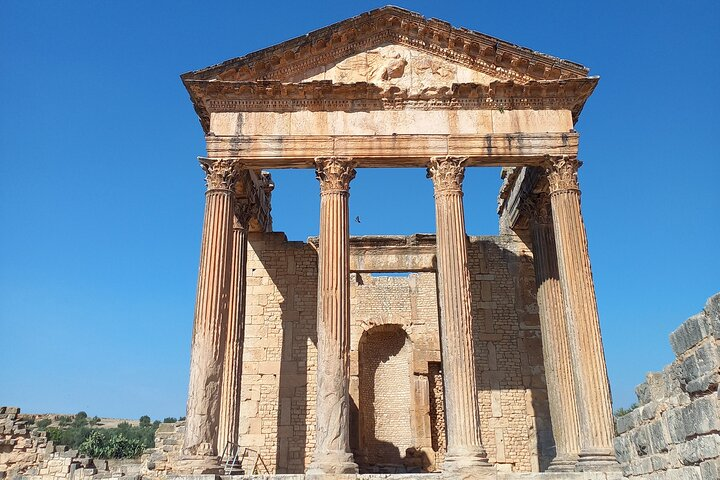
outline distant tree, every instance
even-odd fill
[[[70,425],[71,421],[70,416],[60,415],[57,420],[59,425],[61,426],[65,426]]]
[[[146,427],[151,426],[152,422],[150,417],[146,415],[144,415],[140,417],[139,421],[139,425],[142,427]]]
[[[127,422],[124,421],[119,423],[115,430],[119,433],[122,433],[128,435],[132,430],[132,426]]]
[[[95,416],[89,419],[88,420],[89,425],[94,426],[95,426],[99,423],[101,419],[99,417]]]
[[[157,429],[160,425],[162,422],[159,420],[155,420],[154,422],[153,420],[152,427],[153,429]]]
[[[79,418],[87,419],[88,418],[88,414],[84,411],[79,411],[75,416],[76,419]]]
[[[617,418],[618,417],[623,416],[628,414],[637,408],[638,408],[638,404],[637,403],[633,403],[627,408],[620,407],[613,412],[615,417]]]
[[[184,416],[180,416],[178,420],[181,421],[185,421],[186,419],[186,417]]]
[[[37,428],[40,430],[45,430],[52,422],[52,420],[47,418],[40,419],[42,420],[37,421]]]
[[[163,423],[175,423],[179,420],[177,418],[173,417],[167,417],[163,419]]]
[[[83,413],[85,412],[79,412],[85,415],[84,416],[79,414],[75,416],[75,417],[72,422],[72,426],[78,428],[87,426],[88,424],[87,414]]]

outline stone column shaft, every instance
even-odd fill
[[[447,451],[443,471],[452,478],[471,478],[485,476],[492,470],[481,442],[478,399],[477,394],[471,310],[471,298],[466,235],[461,185],[464,176],[463,157],[434,157],[429,164],[427,175],[433,181],[435,193],[438,277],[440,304],[440,328],[442,352],[442,363],[446,412]]]
[[[542,337],[544,362],[550,411],[556,448],[556,455],[548,469],[554,471],[570,471],[574,470],[580,452],[577,408],[573,372],[563,300],[559,277],[556,249],[548,194],[538,194],[528,209],[533,247],[534,267],[538,292],[537,296]]]
[[[317,177],[320,181],[321,193],[319,244],[317,332],[318,336],[317,385],[317,406],[316,443],[313,461],[308,473],[340,474],[357,472],[357,466],[354,462],[349,440],[349,361],[350,322],[349,249],[349,184],[355,175],[354,164],[349,158],[327,157],[316,159]]]
[[[226,160],[208,160],[202,165],[206,172],[207,191],[197,292],[192,343],[186,430],[182,452],[188,456],[212,457],[217,455],[217,439],[226,333],[231,246],[231,236],[233,217],[233,188],[237,175],[233,162]]]
[[[580,208],[580,192],[577,180],[577,173],[580,163],[574,156],[548,160],[546,165],[550,191],[553,222],[557,251],[560,282],[568,331],[570,351],[574,368],[581,451],[576,470],[594,470],[613,469],[617,465],[612,442],[614,431],[609,385],[600,331],[595,292],[588,252],[586,232]]]
[[[246,202],[235,201],[235,213],[232,234],[232,251],[230,259],[230,278],[227,327],[227,337],[223,373],[222,392],[217,450],[219,454],[223,452],[229,442],[237,446],[239,431],[239,412],[241,400],[241,384],[245,313],[248,224],[251,214],[251,206]]]

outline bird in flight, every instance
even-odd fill
[[[361,223],[360,218],[361,217],[357,216],[356,215],[355,220],[357,223]]]

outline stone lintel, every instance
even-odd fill
[[[435,234],[415,234],[408,236],[398,236],[394,235],[382,236],[356,236],[350,238],[350,273],[411,272],[432,272],[437,270],[436,259]],[[317,237],[310,237],[307,242],[317,249],[318,243]]]
[[[359,168],[426,168],[429,158],[437,156],[459,156],[468,157],[463,166],[539,166],[547,156],[577,156],[579,135],[575,132],[568,133],[459,135],[320,135],[256,136],[206,136],[208,156],[212,158],[238,159],[248,169],[277,168],[315,168],[315,158],[319,156],[333,156],[352,157]]]

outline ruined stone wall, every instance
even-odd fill
[[[669,336],[676,359],[661,372],[649,373],[645,381],[636,388],[639,406],[628,414],[617,418],[617,437],[614,442],[616,453],[625,474],[630,479],[677,480],[720,480],[720,399],[717,394],[720,381],[720,292],[709,299],[703,311],[691,317]]]
[[[251,234],[248,252],[248,281],[245,346],[243,364],[240,446],[258,449],[272,473],[301,473],[311,461],[314,444],[317,255],[312,246],[301,242],[288,242],[282,233]],[[490,460],[506,471],[537,471],[548,459],[553,446],[542,365],[542,353],[531,256],[522,243],[512,236],[471,238],[469,246],[476,358],[483,438]],[[358,405],[360,383],[359,345],[364,334],[379,326],[397,325],[408,336],[412,361],[408,368],[410,395],[413,438],[405,438],[401,446],[445,448],[444,438],[430,438],[444,433],[442,398],[437,396],[441,372],[432,369],[440,360],[436,275],[434,271],[419,271],[404,277],[372,276],[368,273],[353,274],[351,285],[351,394]],[[360,421],[357,415],[351,420],[357,433]],[[425,405],[418,399],[424,390]],[[389,388],[380,382],[373,388]],[[433,461],[443,459],[441,450]],[[358,448],[358,440],[353,438],[353,448]]]
[[[98,461],[79,455],[78,451],[69,449],[65,446],[55,445],[46,438],[46,433],[29,427],[26,422],[19,417],[20,409],[16,407],[4,407],[0,408],[0,479],[47,480],[76,480],[120,477],[127,466],[119,463],[110,468],[107,461]],[[135,463],[139,468],[139,463],[130,459],[124,463]]]

